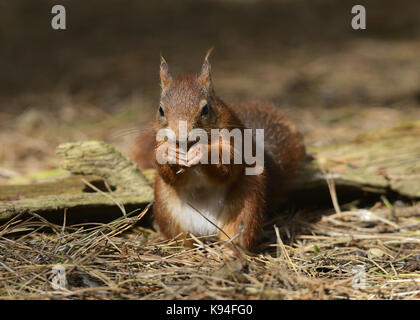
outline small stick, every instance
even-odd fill
[[[275,233],[276,233],[277,242],[280,246],[281,247],[284,254],[289,263],[292,267],[295,273],[298,274],[298,272],[295,266],[287,252],[282,240],[280,236],[278,227],[274,224]]]

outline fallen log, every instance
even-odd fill
[[[28,185],[0,186],[0,219],[7,219],[21,212],[51,212],[83,207],[101,207],[135,205],[140,206],[153,201],[153,188],[145,177],[129,159],[124,156],[111,146],[99,141],[88,141],[84,142],[66,143],[57,147],[57,155],[62,159],[60,165],[74,175],[51,182]]]

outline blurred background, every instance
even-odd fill
[[[263,99],[275,103],[293,119],[304,134],[307,145],[318,145],[349,140],[366,130],[375,130],[420,117],[420,2],[416,0],[357,0],[228,0],[142,1],[126,0],[88,1],[4,0],[0,5],[0,183],[27,176],[39,171],[53,169],[59,165],[54,151],[58,144],[70,141],[93,139],[105,140],[127,154],[135,135],[151,124],[150,119],[157,108],[159,97],[159,54],[164,55],[173,74],[199,72],[206,50],[215,46],[211,58],[215,90],[227,103],[252,99]],[[51,7],[56,4],[64,5],[67,12],[67,31],[56,31],[51,28]],[[364,5],[367,12],[367,30],[351,29],[351,8],[358,3]]]

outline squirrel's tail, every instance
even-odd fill
[[[141,133],[141,134],[137,136],[132,147],[130,151],[129,157],[138,165],[139,169],[143,170],[146,169],[155,167],[154,155],[155,155],[154,151],[155,147],[155,134],[153,128],[149,128]]]
[[[303,136],[299,133],[293,123],[287,119],[285,115],[276,107],[270,104],[263,102],[252,102],[232,106],[231,108],[239,118],[246,128],[259,129],[264,129],[264,136],[265,166],[267,178],[267,199],[266,203],[270,205],[269,211],[275,208],[280,202],[284,201],[288,191],[296,175],[298,169],[303,163],[306,157],[306,153],[303,140]]]

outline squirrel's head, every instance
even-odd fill
[[[187,131],[189,132],[193,129],[197,128],[208,129],[215,126],[217,119],[217,103],[212,84],[211,77],[211,67],[208,60],[211,50],[209,50],[202,66],[200,74],[196,75],[185,75],[174,77],[170,76],[168,65],[163,57],[161,57],[160,71],[161,89],[161,97],[159,106],[156,117],[156,124],[158,129],[167,128],[172,130],[177,133],[180,121],[185,121],[187,124]]]

